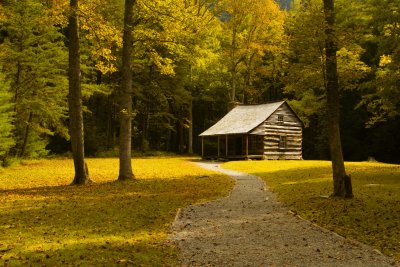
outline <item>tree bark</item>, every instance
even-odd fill
[[[78,9],[78,0],[70,0],[69,29],[69,69],[68,73],[69,81],[69,94],[68,98],[69,108],[69,119],[70,123],[69,132],[71,140],[72,151],[75,171],[75,176],[72,184],[85,184],[91,181],[90,180],[87,166],[85,162],[84,149],[84,134],[83,121],[82,100],[82,96],[80,80],[80,58],[79,35],[79,28],[77,11]]]
[[[230,50],[231,64],[230,68],[231,76],[231,90],[229,95],[230,97],[228,105],[228,111],[232,110],[236,105],[236,75],[237,63],[235,62],[236,50],[236,38],[237,34],[236,29],[233,29],[232,33],[231,52]]]
[[[149,101],[146,100],[144,104],[145,106],[143,110],[142,125],[141,144],[141,149],[143,153],[147,151],[148,149],[148,138],[149,118]]]
[[[131,138],[132,116],[132,77],[131,62],[133,39],[132,31],[133,29],[133,8],[135,4],[135,0],[125,0],[124,24],[122,58],[122,81],[120,93],[120,112],[120,131],[119,164],[119,173],[118,180],[132,180],[135,178],[132,170],[131,155]]]
[[[325,52],[326,56],[326,82],[327,92],[328,114],[329,145],[332,164],[333,178],[333,183],[334,187],[332,196],[337,197],[353,197],[351,187],[351,177],[346,175],[342,150],[340,132],[340,106],[339,89],[337,69],[337,59],[336,57],[337,47],[334,28],[335,21],[334,4],[334,0],[323,0],[324,6],[324,11],[326,26]]]
[[[189,119],[188,138],[188,152],[189,154],[193,154],[193,98],[190,99],[188,109],[189,116],[188,121]],[[193,90],[193,68],[191,64],[189,65],[190,75],[190,85],[191,91]],[[192,96],[193,92],[192,91],[191,94],[191,98]]]
[[[17,102],[19,99],[19,89],[21,77],[21,65],[19,61],[17,64],[17,68],[15,84],[14,101],[14,116],[16,116],[17,112]]]
[[[111,103],[111,96],[108,96],[107,99],[107,111],[108,109],[107,116],[106,135],[106,148],[108,151],[111,147],[112,141],[112,130],[111,132],[112,126],[112,118],[113,112],[112,114],[113,106]]]
[[[182,117],[178,123],[178,133],[179,139],[178,150],[180,154],[183,154],[185,151],[185,146],[184,129],[184,122]],[[182,110],[181,111],[182,113]]]
[[[33,118],[33,114],[32,110],[29,114],[25,131],[24,135],[24,139],[23,142],[19,156],[22,157],[24,157],[26,150],[27,145],[30,131],[30,125],[32,122]]]
[[[190,100],[189,105],[189,120],[188,137],[188,152],[189,154],[193,154],[193,100]]]

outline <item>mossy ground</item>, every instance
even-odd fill
[[[62,159],[27,161],[20,165],[0,170],[0,266],[112,266],[116,265],[143,266],[176,266],[176,249],[166,242],[169,229],[178,208],[227,195],[233,185],[232,180],[226,176],[201,169],[192,163],[190,158],[161,158],[133,159],[133,167],[137,180],[132,182],[116,182],[118,171],[118,160],[112,158],[106,159],[87,159],[91,178],[95,183],[85,186],[69,186],[73,178],[73,167],[71,159]]]
[[[299,215],[341,235],[370,245],[391,256],[400,259],[400,166],[380,163],[346,163],[347,173],[351,174],[354,194],[356,196],[352,199],[327,198],[332,192],[331,163],[324,161],[239,161],[222,164],[224,168],[232,169],[243,172],[250,173],[263,178],[271,189],[278,195],[278,199]]]

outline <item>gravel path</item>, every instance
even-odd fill
[[[263,181],[257,177],[220,168],[214,163],[198,163],[201,167],[228,174],[236,180],[236,184],[229,197],[203,204],[187,207],[179,212],[173,225],[171,239],[180,247],[180,263],[184,266],[325,266],[397,266],[394,260],[365,245],[349,240],[295,216],[284,206],[276,200],[274,194],[267,190]]]

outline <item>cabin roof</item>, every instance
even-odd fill
[[[226,134],[244,134],[248,133],[261,124],[271,116],[285,101],[271,103],[258,105],[240,105],[234,108],[221,119],[216,123],[208,129],[198,136],[228,135]]]

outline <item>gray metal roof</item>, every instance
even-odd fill
[[[248,133],[265,121],[268,117],[278,109],[285,101],[271,103],[258,105],[240,105],[234,108],[215,124],[205,131],[198,136],[227,135],[225,134],[243,134]]]

